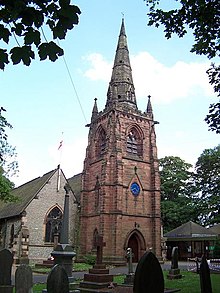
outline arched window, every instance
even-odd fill
[[[46,218],[46,225],[45,238],[45,242],[48,242],[53,243],[54,241],[54,236],[57,235],[58,235],[58,242],[60,238],[60,232],[62,223],[62,219],[63,215],[61,210],[57,207],[54,207],[48,214]]]
[[[100,197],[100,187],[99,178],[97,175],[96,179],[95,192],[95,210],[97,211],[99,209]]]
[[[136,129],[134,128],[132,128],[129,132],[127,136],[127,153],[133,155],[142,156],[143,149],[142,142],[142,141]]]
[[[99,132],[97,140],[97,144],[96,153],[98,157],[102,156],[105,152],[106,148],[106,134],[103,128],[101,128],[101,130]]]
[[[14,224],[12,224],[11,227],[10,233],[9,248],[12,248],[13,247],[14,239]]]

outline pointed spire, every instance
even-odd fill
[[[91,121],[92,121],[96,118],[98,114],[97,99],[96,97],[94,100],[94,106],[93,107]]]
[[[113,69],[112,71],[111,82],[110,80],[107,96],[106,108],[111,107],[116,104],[120,104],[122,105],[129,106],[136,109],[137,108],[136,101],[135,92],[132,75],[132,70],[130,64],[129,53],[127,44],[127,40],[124,23],[124,19],[122,19],[122,22],[116,52]]]
[[[147,106],[146,113],[151,114],[153,113],[151,102],[151,97],[152,96],[148,95],[148,101]]]

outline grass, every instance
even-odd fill
[[[168,288],[179,288],[181,289],[180,293],[198,293],[201,291],[200,288],[200,278],[199,274],[194,273],[186,271],[182,271],[181,273],[183,277],[180,279],[175,280],[171,280],[167,279],[167,271],[165,271],[164,274],[165,287]],[[212,289],[212,293],[217,293],[219,292],[220,284],[220,274],[211,274]]]
[[[173,280],[171,280],[167,279],[167,271],[164,271],[164,274],[165,288],[177,288],[181,289],[180,293],[199,293],[200,291],[200,284],[199,275],[195,273],[184,271],[181,272],[183,276],[181,279]],[[219,293],[220,283],[220,274],[211,274],[212,288],[212,293]],[[33,288],[33,293],[41,293],[42,289],[46,288],[46,284],[35,284]],[[119,275],[114,277],[114,281],[118,284],[122,284],[124,280],[125,275]]]
[[[91,267],[92,269],[92,265],[91,265],[84,263],[74,263],[73,267],[73,271],[88,271]],[[32,271],[36,273],[47,274],[51,271],[51,268],[47,268],[41,267],[43,268],[38,268],[32,267]]]

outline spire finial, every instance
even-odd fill
[[[94,98],[94,106],[93,107],[91,120],[93,121],[96,117],[98,113],[97,100],[97,98]]]

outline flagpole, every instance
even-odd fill
[[[60,183],[61,177],[60,179],[61,175],[61,163],[62,157],[63,141],[63,131],[62,133],[62,137],[60,142],[59,145],[58,149],[59,153],[59,158],[58,171],[57,186],[57,191],[59,191],[60,187]]]

